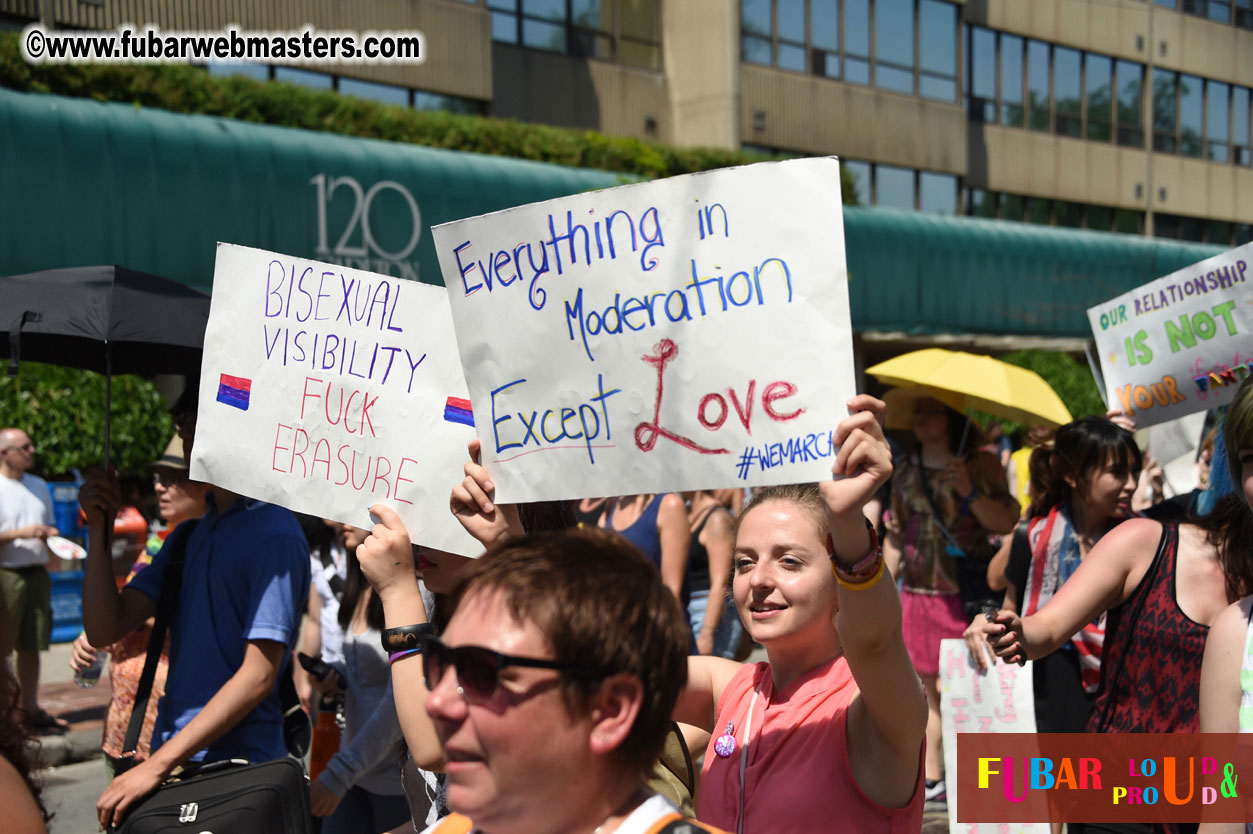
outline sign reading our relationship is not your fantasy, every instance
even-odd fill
[[[415,543],[470,556],[483,550],[449,513],[449,492],[462,479],[467,443],[475,436],[445,291],[439,287],[234,245],[218,244],[210,316],[206,332],[191,475],[197,479],[298,511],[370,529],[369,506],[383,502],[398,512]]]
[[[484,461],[503,501],[531,501],[733,486],[755,486],[829,479],[833,456],[831,435],[854,388],[838,161],[825,158],[752,165],[585,193],[438,226],[432,232],[450,299]]]
[[[1253,368],[1253,244],[1247,244],[1177,271],[1087,310],[1107,390],[1108,405],[1133,416],[1141,428],[1227,404],[1239,384]]]

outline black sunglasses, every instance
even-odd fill
[[[514,666],[549,669],[587,676],[604,676],[604,670],[568,662],[508,655],[484,647],[471,645],[450,648],[433,635],[423,635],[421,639],[424,679],[427,689],[434,690],[448,667],[452,666],[456,672],[459,692],[468,698],[483,701],[492,699],[500,689],[500,672],[507,667]]]

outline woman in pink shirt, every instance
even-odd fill
[[[740,516],[734,554],[733,595],[747,630],[767,651],[770,662],[744,665],[713,657],[690,657],[688,684],[673,717],[711,732],[697,799],[697,818],[727,831],[760,833],[805,831],[918,832],[922,813],[922,755],[927,717],[926,697],[903,642],[899,598],[861,509],[891,474],[890,454],[877,419],[884,404],[861,395],[848,402],[853,415],[839,424],[834,439],[841,449],[831,470],[837,478],[815,486],[760,489]]]

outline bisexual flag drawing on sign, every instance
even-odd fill
[[[244,411],[248,411],[250,396],[252,380],[246,378],[238,377],[222,373],[220,379],[217,401]]]
[[[473,427],[474,423],[473,413],[471,409],[471,404],[468,399],[453,397],[447,397],[444,413],[444,420]]]

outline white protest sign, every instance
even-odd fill
[[[191,477],[252,497],[367,529],[373,526],[366,508],[378,502],[397,510],[414,542],[463,555],[477,555],[483,549],[449,513],[451,487],[462,480],[467,444],[474,434],[445,291],[438,287],[220,242],[217,251],[210,317],[206,331]]]
[[[1141,428],[1193,413],[1229,403],[1237,384],[1253,369],[1253,244],[1248,244],[1180,270],[1090,309],[1088,315],[1105,381],[1107,404],[1133,416]]]
[[[844,401],[855,393],[838,164],[833,157],[751,165],[582,194],[437,226],[432,232],[449,295],[484,459],[502,501],[531,501],[735,486],[757,486],[829,479],[833,456],[831,432],[847,412]]]
[[[957,823],[959,797],[957,793],[958,770],[957,747],[959,733],[1035,733],[1032,663],[1028,661],[1024,666],[996,662],[986,674],[977,671],[965,641],[961,639],[941,640],[939,671],[940,677],[941,711],[949,827],[950,832],[966,834],[1049,834],[1049,825],[1045,823]]]

